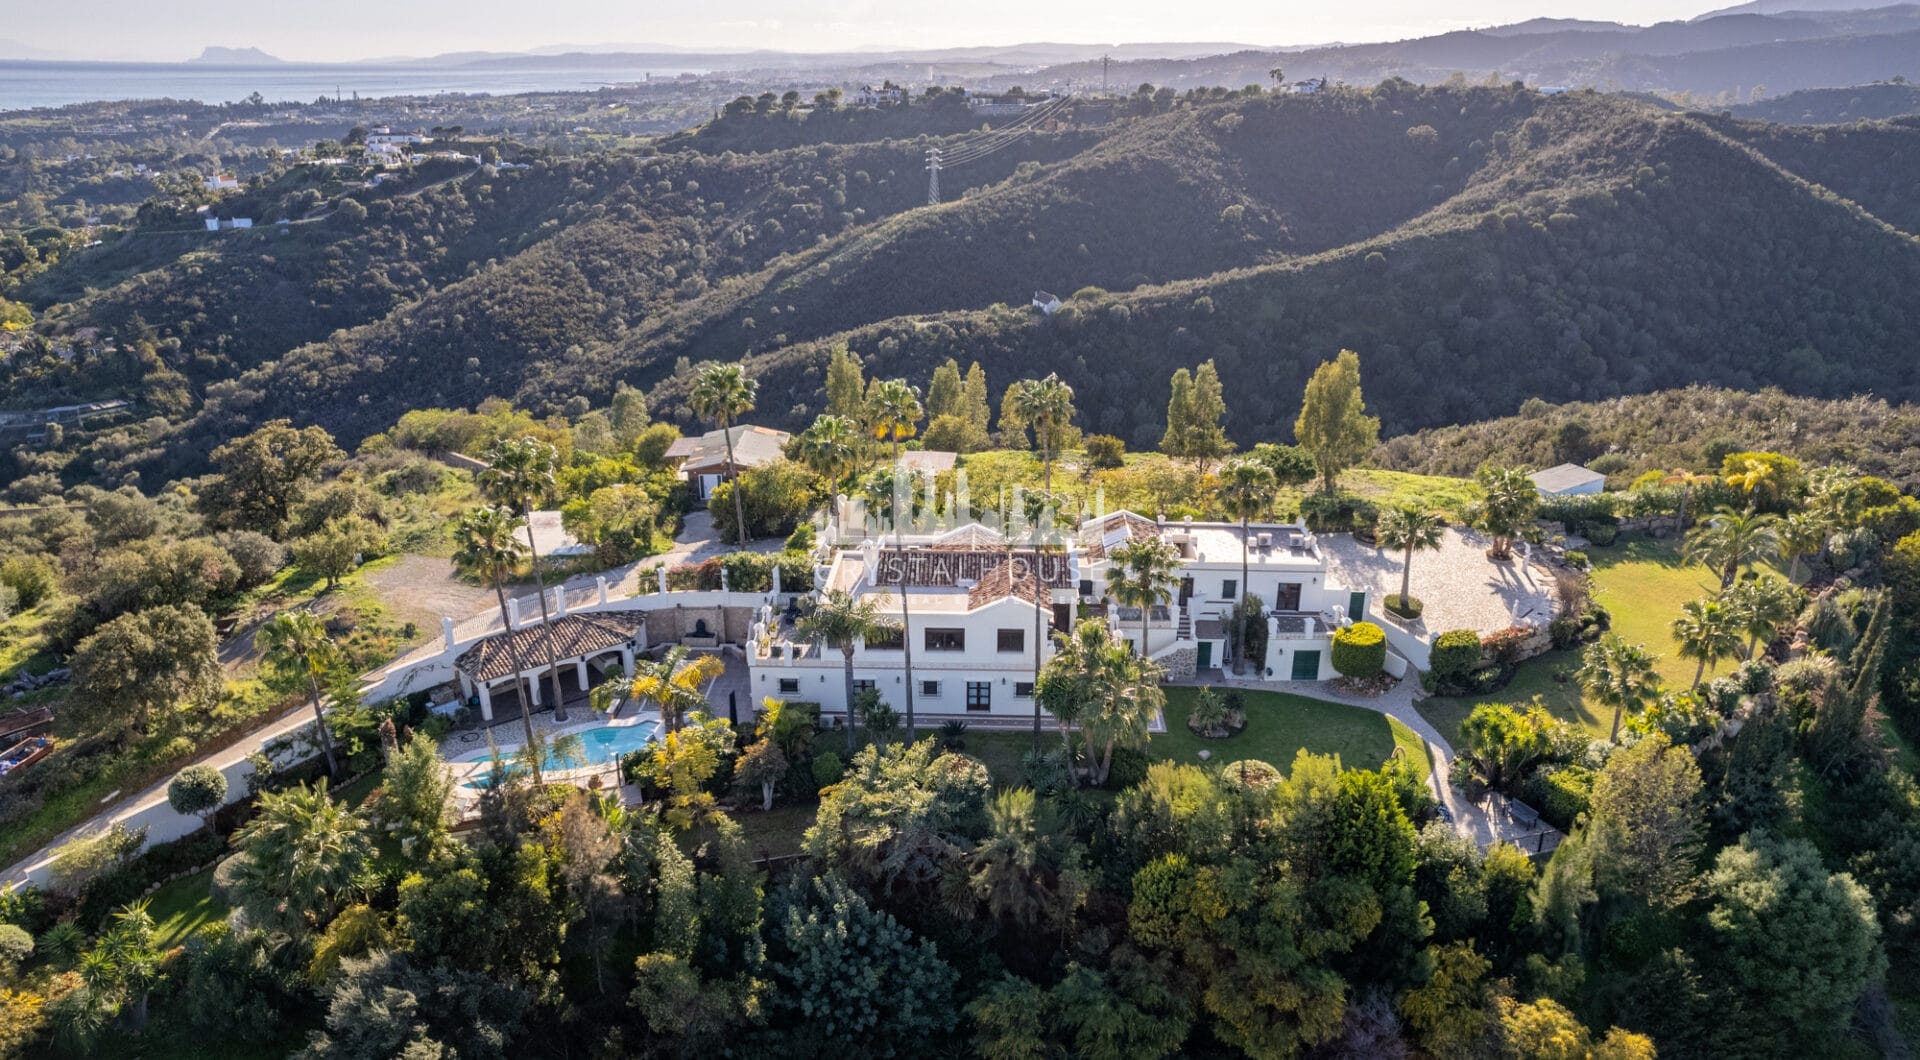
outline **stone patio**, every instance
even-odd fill
[[[1519,625],[1545,625],[1556,613],[1554,580],[1549,572],[1522,559],[1518,549],[1513,561],[1499,564],[1485,558],[1489,540],[1476,532],[1449,527],[1439,550],[1417,553],[1412,564],[1411,593],[1425,605],[1422,620],[1426,630],[1436,633],[1454,629],[1472,629],[1484,634]],[[1317,540],[1327,559],[1331,583],[1370,592],[1370,617],[1378,619],[1386,595],[1399,593],[1404,552],[1386,552],[1358,541],[1348,534],[1321,535]]]

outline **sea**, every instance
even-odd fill
[[[62,106],[89,101],[168,98],[213,103],[238,102],[258,91],[268,102],[312,102],[322,97],[374,97],[455,93],[504,95],[530,92],[591,91],[610,84],[624,84],[705,71],[680,68],[648,68],[610,64],[605,66],[527,67],[324,65],[224,65],[193,63],[125,63],[30,61],[0,61],[0,111]]]

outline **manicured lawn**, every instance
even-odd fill
[[[1420,714],[1457,748],[1461,741],[1459,727],[1474,707],[1482,703],[1528,704],[1537,696],[1552,716],[1580,726],[1596,737],[1606,737],[1611,725],[1611,714],[1585,704],[1583,694],[1570,675],[1581,664],[1578,652],[1554,651],[1523,663],[1507,687],[1482,697],[1433,697],[1418,703]],[[1564,682],[1555,680],[1556,673],[1568,676]]]
[[[1596,598],[1612,614],[1612,630],[1628,642],[1643,644],[1659,657],[1658,669],[1667,687],[1686,688],[1691,682],[1697,663],[1680,657],[1669,628],[1685,601],[1718,593],[1719,580],[1701,564],[1684,564],[1675,544],[1638,534],[1623,536],[1611,547],[1590,549]]]
[[[213,898],[210,888],[213,869],[210,868],[175,880],[163,886],[152,895],[149,911],[156,923],[156,943],[163,950],[182,944],[189,936],[202,927],[223,920],[231,909],[228,905]]]
[[[1376,711],[1283,693],[1243,690],[1248,726],[1240,735],[1222,740],[1202,739],[1186,728],[1186,715],[1198,690],[1190,687],[1168,688],[1167,733],[1154,735],[1147,751],[1152,758],[1198,764],[1200,750],[1211,751],[1210,762],[1220,764],[1243,759],[1263,760],[1286,772],[1300,750],[1339,756],[1343,767],[1375,769],[1398,749],[1416,766],[1423,777],[1432,770],[1423,741],[1405,725]]]

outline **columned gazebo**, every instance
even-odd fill
[[[645,631],[645,617],[639,611],[562,615],[545,626],[535,622],[513,631],[493,634],[476,643],[454,661],[464,695],[470,699],[477,695],[482,716],[489,723],[494,719],[490,688],[525,678],[532,692],[524,709],[541,707],[543,692],[540,678],[552,668],[548,665],[549,651],[546,638],[550,629],[557,666],[575,665],[578,686],[583,690],[589,688],[588,663],[602,655],[617,655],[622,671],[632,673],[636,647]],[[513,660],[516,654],[528,669],[516,675]]]

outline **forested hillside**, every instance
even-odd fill
[[[1480,465],[1544,467],[1567,461],[1589,464],[1626,484],[1643,472],[1717,463],[1728,452],[1758,450],[1783,452],[1810,464],[1844,463],[1912,490],[1920,486],[1920,408],[1864,397],[1834,401],[1793,396],[1777,390],[1749,393],[1710,387],[1691,388],[1562,405],[1530,400],[1515,415],[1425,430],[1388,439],[1375,450],[1374,458],[1382,467],[1437,475],[1471,475]]]
[[[285,180],[247,195],[310,219],[275,230],[190,236],[166,213],[108,244],[62,260],[23,289],[55,344],[93,328],[114,342],[16,353],[5,365],[13,405],[123,394],[150,402],[139,423],[82,439],[71,462],[38,455],[32,469],[105,479],[192,471],[213,445],[275,415],[323,424],[351,443],[420,404],[458,406],[499,395],[536,409],[607,398],[617,381],[652,389],[659,414],[684,421],[684,365],[747,356],[762,380],[757,420],[799,427],[821,408],[825,351],[843,341],[869,359],[870,374],[924,378],[946,358],[980,362],[998,379],[1057,369],[1079,392],[1087,426],[1147,446],[1160,437],[1170,367],[1215,359],[1229,395],[1231,433],[1243,443],[1288,437],[1306,372],[1340,347],[1365,356],[1370,394],[1390,433],[1509,414],[1526,398],[1589,400],[1701,383],[1820,396],[1920,397],[1907,357],[1920,330],[1920,191],[1912,176],[1920,126],[1895,121],[1819,130],[1675,113],[1620,97],[1394,83],[1299,96],[1250,91],[1141,94],[1122,107],[1084,108],[1009,148],[943,174],[947,203],[925,206],[924,138],[843,142],[862,122],[835,117],[816,143],[785,147],[812,119],[752,112],[647,151],[534,160],[524,168],[475,167],[405,191],[313,189]],[[1026,307],[1036,288],[1067,299],[1051,318]],[[776,149],[749,153],[759,128]]]

